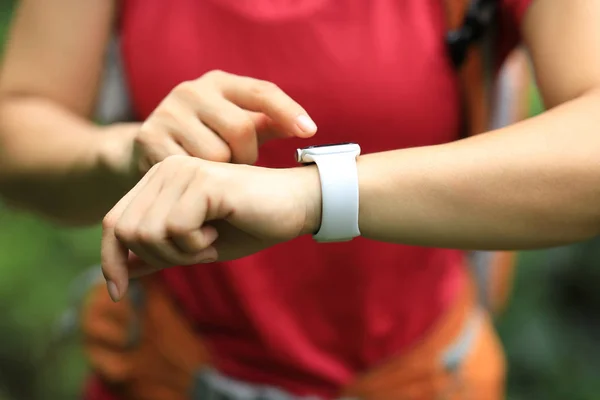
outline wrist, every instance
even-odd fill
[[[320,179],[317,167],[315,164],[294,168],[292,170],[296,176],[293,181],[297,182],[297,186],[300,190],[299,196],[303,199],[305,217],[301,235],[310,234],[312,235],[318,231],[321,224],[322,202],[322,196]]]
[[[97,136],[99,144],[99,163],[102,169],[106,171],[109,175],[113,176],[120,186],[130,189],[141,177],[139,170],[134,164],[134,137],[139,127],[139,124],[131,123],[123,123],[100,127]]]

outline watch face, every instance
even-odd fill
[[[345,142],[341,143],[325,144],[309,146],[304,148],[305,149],[311,149],[325,147],[335,146],[350,145],[355,144],[356,143],[348,142]]]

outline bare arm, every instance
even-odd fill
[[[534,62],[537,77],[548,111],[537,117],[492,133],[446,145],[395,151],[364,156],[359,161],[361,203],[360,210],[360,225],[363,235],[378,240],[419,245],[479,249],[509,249],[545,247],[582,240],[600,234],[600,23],[600,2],[593,0],[535,0],[525,18],[523,31]]]
[[[513,249],[538,248],[580,241],[600,234],[600,23],[600,2],[593,0],[535,0],[524,22],[525,36],[534,59],[536,71],[546,103],[551,109],[539,116],[507,128],[450,144],[378,153],[360,157],[358,163],[360,200],[359,225],[363,236],[380,241],[427,246],[472,249]],[[232,165],[176,156],[157,164],[103,219],[102,265],[112,299],[117,300],[127,291],[128,278],[171,266],[234,259],[251,254],[280,241],[315,232],[320,226],[322,202],[318,171],[314,165],[283,170]],[[130,257],[129,249],[141,258]]]
[[[186,155],[214,161],[253,164],[258,157],[258,146],[266,140],[291,137],[311,137],[318,129],[303,108],[280,89],[271,83],[218,71],[211,71],[191,81],[182,82],[172,89],[142,124],[113,125],[100,128],[87,121],[93,107],[116,2],[112,0],[23,0],[16,16],[0,78],[0,194],[12,204],[34,211],[63,223],[82,224],[97,222],[124,193],[153,165],[172,155]]]
[[[136,126],[116,126],[110,129],[100,129],[87,120],[93,108],[116,3],[112,0],[21,0],[19,4],[8,39],[0,75],[0,193],[8,202],[67,224],[85,224],[98,222],[111,205],[127,190],[131,183],[115,175],[109,167],[112,137],[132,134]]]

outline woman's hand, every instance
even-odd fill
[[[187,265],[239,258],[256,252],[278,242],[285,241],[316,230],[320,219],[320,184],[317,170],[314,166],[285,169],[273,169],[213,162],[191,157],[173,156],[154,166],[130,192],[106,215],[103,225],[102,252],[102,268],[113,300],[119,300],[127,290],[128,279],[177,265]]]
[[[269,82],[212,70],[196,80],[181,83],[174,88],[139,128],[130,131],[130,137],[124,138],[123,132],[116,132],[114,138],[124,145],[125,151],[119,152],[115,145],[107,145],[107,157],[117,169],[131,171],[131,166],[136,174],[147,172],[153,165],[172,155],[188,155],[212,161],[245,164],[255,164],[258,154],[258,146],[267,140],[274,138],[301,137],[306,138],[316,134],[317,127],[303,108],[274,84]]]

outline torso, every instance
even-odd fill
[[[261,149],[259,164],[272,167],[294,166],[294,148],[316,143],[359,142],[364,153],[449,142],[458,137],[459,118],[458,83],[446,55],[443,39],[446,30],[441,0],[126,0],[122,16],[122,38],[125,66],[137,116],[143,120],[176,84],[215,69],[273,81],[306,108],[320,128],[315,138],[307,141],[287,140],[270,142]],[[317,245],[306,236],[238,261],[172,269],[163,273],[164,281],[213,353],[218,368],[226,374],[251,381],[278,385],[297,393],[330,395],[357,374],[387,358],[402,352],[424,334],[460,290],[464,281],[462,252],[403,246],[376,242],[361,238],[347,243]]]

